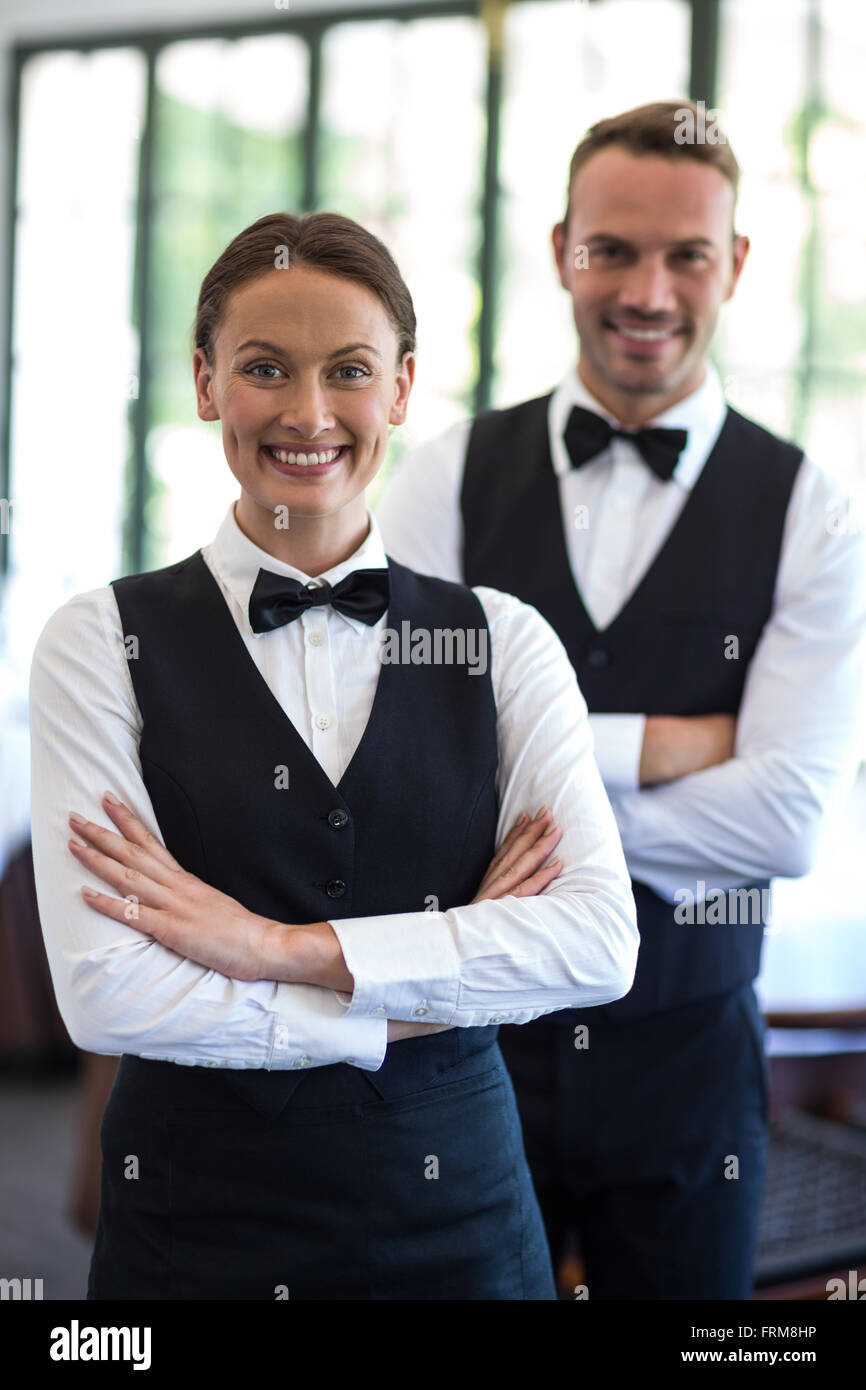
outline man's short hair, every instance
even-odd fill
[[[730,182],[736,199],[739,187],[740,167],[726,138],[715,120],[715,113],[684,99],[649,103],[594,123],[577,145],[570,163],[565,221],[568,217],[571,193],[577,173],[596,152],[609,147],[620,147],[635,155],[653,155],[676,160],[691,159],[715,168]],[[713,139],[700,138],[709,129]]]

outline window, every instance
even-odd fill
[[[737,226],[751,236],[752,246],[737,295],[724,316],[718,352],[732,404],[806,447],[811,456],[862,499],[864,490],[863,454],[866,443],[866,152],[866,8],[838,0],[725,0],[722,11],[718,104],[743,171]]]
[[[863,168],[866,151],[866,9],[837,0],[513,0],[500,31],[479,20],[474,3],[424,1],[359,19],[280,15],[268,33],[215,24],[204,33],[91,38],[63,49],[19,48],[18,174],[14,200],[14,300],[9,340],[11,429],[3,496],[10,500],[11,536],[0,534],[0,556],[10,569],[5,624],[25,663],[43,619],[70,594],[187,555],[212,533],[236,489],[223,457],[219,425],[197,419],[191,367],[191,332],[200,280],[229,238],[266,211],[328,207],[362,220],[391,246],[414,294],[419,322],[418,373],[407,426],[393,435],[382,479],[401,449],[485,404],[506,404],[550,388],[574,358],[574,330],[549,249],[550,227],[562,215],[569,157],[584,128],[595,119],[651,98],[694,94],[719,107],[744,171],[739,220],[754,242],[742,284],[722,315],[716,355],[733,403],[777,431],[795,436],[851,486],[861,487],[866,413],[866,263]],[[706,15],[720,14],[718,53]]]

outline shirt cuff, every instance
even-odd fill
[[[270,1058],[267,1064],[269,1070],[289,1070],[344,1063],[375,1072],[382,1066],[387,1049],[387,1017],[363,1015],[358,1011],[352,1016],[336,999],[333,992],[318,987],[293,984],[292,1012],[277,1013],[274,1025]],[[299,1016],[297,1008],[298,990],[309,994],[309,1006]]]
[[[354,978],[354,989],[345,1016],[360,1019],[385,1019],[450,1024],[456,1008],[460,983],[460,960],[449,927],[446,913],[424,911],[363,918],[349,918],[330,922],[338,938],[347,967]]]
[[[595,758],[607,791],[639,790],[639,769],[646,722],[646,716],[642,714],[593,714],[588,717],[594,741]]]

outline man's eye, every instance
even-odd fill
[[[621,254],[621,248],[614,246],[600,246],[590,253],[592,257],[611,258]]]
[[[682,250],[678,253],[681,258],[695,263],[706,260],[706,253],[698,249],[692,248]]]

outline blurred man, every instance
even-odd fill
[[[723,134],[688,103],[644,106],[593,126],[572,156],[566,217],[552,232],[559,278],[572,299],[579,359],[551,394],[462,423],[406,458],[378,514],[389,554],[420,570],[514,593],[551,621],[570,656],[592,718],[598,760],[618,821],[637,899],[641,946],[634,989],[618,1003],[502,1029],[501,1044],[515,1084],[530,1161],[555,1262],[576,1232],[590,1299],[748,1298],[751,1290],[766,1154],[768,1106],[763,1024],[752,982],[758,975],[770,878],[807,872],[828,798],[855,766],[864,623],[864,548],[834,484],[800,450],[728,407],[708,355],[720,307],[735,291],[750,245],[733,223],[740,168]]]

